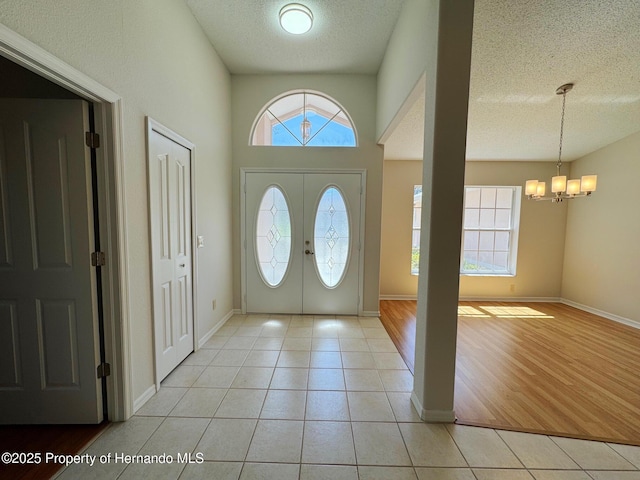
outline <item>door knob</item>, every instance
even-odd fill
[[[178,265],[183,268],[185,267],[185,266],[184,262],[183,264]]]
[[[308,255],[312,255],[315,253],[307,249],[306,251],[305,249],[305,254]]]

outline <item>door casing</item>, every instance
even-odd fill
[[[364,259],[365,243],[365,224],[366,184],[366,169],[299,169],[277,168],[272,169],[266,168],[240,168],[240,194],[241,254],[241,289],[242,313],[247,314],[247,305],[246,250],[249,240],[246,234],[246,201],[245,197],[246,179],[247,174],[254,173],[278,173],[282,174],[286,173],[303,174],[311,173],[336,174],[357,174],[361,175],[362,194],[360,197],[360,218],[359,225],[360,243],[358,267],[358,316],[363,314]]]
[[[124,184],[125,166],[124,161],[123,112],[121,96],[82,73],[4,25],[0,24],[0,55],[63,87],[94,104],[95,110],[96,131],[101,137],[101,147],[97,149],[99,219],[101,227],[101,243],[106,253],[106,265],[102,268],[105,332],[105,347],[106,361],[111,364],[111,374],[107,379],[108,418],[113,421],[124,421],[132,415],[135,409],[131,385],[132,373],[131,369],[129,285],[129,264],[127,250],[126,217]]]

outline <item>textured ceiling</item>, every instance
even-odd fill
[[[640,0],[476,0],[474,26],[468,128],[467,158],[471,160],[557,160],[561,99],[554,90],[563,83],[574,82],[576,87],[567,96],[563,160],[570,161],[640,130]],[[294,36],[283,31],[278,24],[278,11],[288,0],[185,0],[231,73],[377,73],[404,0],[303,0],[314,13],[314,27],[308,35]],[[407,110],[407,115],[385,144],[385,159],[422,159],[424,95]]]
[[[572,81],[576,86],[567,96],[563,150],[563,161],[573,160],[640,130],[640,0],[475,0],[475,10],[467,144],[467,158],[471,160],[557,160],[562,97],[555,95],[556,87]],[[414,104],[385,145],[385,159],[422,159],[423,132],[418,126],[423,122],[424,95]]]
[[[312,10],[315,24],[309,34],[298,36],[286,33],[278,24],[278,13],[283,6],[292,2],[285,0],[186,0],[188,5],[225,64],[233,74],[279,73],[354,73],[375,74],[379,69],[387,44],[396,22],[404,0],[303,0],[304,4]]]

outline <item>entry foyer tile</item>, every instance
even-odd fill
[[[258,420],[242,419],[218,419],[214,418],[208,426],[195,450],[203,453],[205,460],[210,461],[244,461]]]
[[[206,367],[202,366],[177,366],[162,382],[162,386],[173,387],[191,387],[199,377]]]
[[[564,470],[579,469],[579,466],[566,454],[548,437],[544,435],[537,435],[519,432],[499,431],[498,433],[510,448],[527,468],[544,469],[553,469]]]
[[[309,370],[308,368],[275,368],[270,387],[272,389],[283,389],[306,390],[308,382]]]
[[[181,387],[168,387],[163,385],[157,393],[141,408],[136,413],[136,415],[143,416],[167,416],[189,389]]]
[[[182,478],[193,480],[208,480],[212,479],[219,480],[238,480],[243,466],[243,464],[239,462],[208,462],[208,461],[201,464],[190,464],[186,466],[182,474]]]
[[[399,425],[403,437],[414,466],[437,467],[468,467],[467,463],[444,425],[421,423],[405,423]]]
[[[357,467],[353,466],[327,465],[312,465],[302,464],[300,471],[300,480],[359,480]]]
[[[478,428],[458,425],[448,424],[447,427],[451,435],[470,466],[472,467],[493,468],[523,468],[522,464],[507,446],[498,434],[494,430],[486,428]]]
[[[224,399],[215,413],[215,416],[221,418],[258,418],[264,402],[267,391],[254,389],[229,389]]]
[[[289,480],[298,480],[299,466],[298,464],[285,464],[263,463],[245,463],[239,480],[264,480],[268,479]]]
[[[309,421],[305,423],[303,443],[302,463],[330,464],[354,464],[356,460],[355,455],[353,437],[350,424],[346,422]]]
[[[254,388],[261,389],[265,389],[269,387],[274,370],[273,368],[259,367],[241,367],[233,381],[231,387],[234,388],[245,388],[249,389]]]
[[[303,420],[305,413],[307,392],[302,390],[269,390],[266,397],[262,410],[260,414],[260,418],[267,419]]]
[[[306,420],[323,420],[346,421],[350,420],[346,393],[341,391],[308,391],[307,395]]]
[[[214,414],[221,402],[227,392],[227,389],[201,388],[192,388],[184,395],[171,412],[169,416],[188,417],[206,417],[211,418]]]
[[[418,480],[477,480],[471,469],[455,468],[416,468],[416,473],[418,477]]]
[[[584,470],[635,470],[635,467],[605,443],[583,440],[555,437],[549,437]]]
[[[416,471],[411,467],[380,467],[362,466],[358,468],[359,472],[359,480],[417,480]]]
[[[241,367],[224,367],[210,366],[205,368],[193,386],[196,387],[225,388],[229,388]]]
[[[352,425],[357,461],[359,465],[409,466],[411,465],[411,461],[398,427],[397,423],[385,423],[353,422]]]
[[[262,462],[299,463],[301,458],[302,445],[303,425],[303,421],[271,420],[259,420],[254,436],[251,443],[247,457],[247,461],[252,462]]]

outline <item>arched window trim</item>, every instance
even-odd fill
[[[249,146],[273,146],[271,145],[258,145],[254,144],[253,140],[260,121],[269,108],[276,103],[286,97],[299,94],[313,94],[324,98],[336,105],[340,110],[336,115],[314,106],[307,110],[312,111],[346,127],[352,128],[355,140],[355,145],[347,147],[333,147],[336,148],[351,148],[359,146],[359,140],[356,126],[347,110],[340,103],[330,96],[322,92],[313,90],[303,89],[296,89],[285,92],[273,98],[263,106],[255,118],[252,125],[248,142]],[[299,112],[292,112],[284,116],[276,117],[277,121],[284,126],[283,122],[299,115]],[[314,145],[300,144],[299,147],[314,147]],[[345,114],[346,120],[337,116],[341,113]],[[313,135],[309,140],[310,142],[322,129]]]

